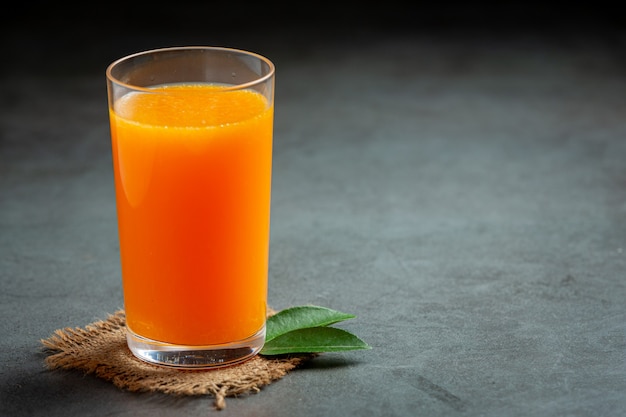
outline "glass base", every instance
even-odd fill
[[[261,330],[247,339],[227,344],[195,346],[175,345],[152,340],[137,335],[127,328],[127,344],[133,355],[142,360],[153,364],[183,369],[207,369],[228,366],[243,362],[253,357],[262,349],[265,338],[265,325]]]

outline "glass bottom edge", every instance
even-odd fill
[[[127,327],[126,332],[127,345],[134,356],[143,361],[160,366],[190,370],[210,369],[229,366],[244,362],[256,356],[262,348],[265,340],[265,325],[257,333],[243,340],[225,344],[195,346],[170,344],[152,340],[135,334]]]

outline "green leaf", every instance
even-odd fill
[[[307,353],[332,352],[365,349],[370,349],[371,347],[361,339],[347,331],[337,328],[321,326],[323,327],[312,327],[294,330],[278,336],[266,343],[260,353],[263,355],[277,355],[289,353]]]
[[[311,328],[330,325],[344,320],[356,317],[355,315],[344,313],[324,307],[310,305],[312,306],[298,306],[285,309],[268,318],[266,326],[266,337],[265,342],[267,343],[280,336],[295,330],[307,328]]]

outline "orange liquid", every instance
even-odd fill
[[[258,332],[265,324],[266,312],[269,235],[273,108],[262,95],[249,91],[220,91],[220,87],[197,84],[159,88],[160,94],[131,93],[118,100],[110,114],[124,297],[127,325],[134,333],[153,340],[186,345],[212,345],[242,340]]]

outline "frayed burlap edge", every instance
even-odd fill
[[[261,388],[283,377],[290,371],[315,355],[304,355],[277,357],[267,357],[259,355],[243,363],[227,367],[210,370],[183,370],[163,367],[146,363],[138,359],[131,353],[126,344],[125,315],[124,310],[119,310],[104,320],[94,322],[82,328],[67,328],[56,330],[52,336],[41,341],[48,355],[44,361],[48,369],[80,370],[87,374],[92,374],[111,382],[117,387],[133,392],[159,392],[175,395],[212,395],[215,399],[215,407],[219,410],[226,406],[225,398],[245,394],[259,392]]]

